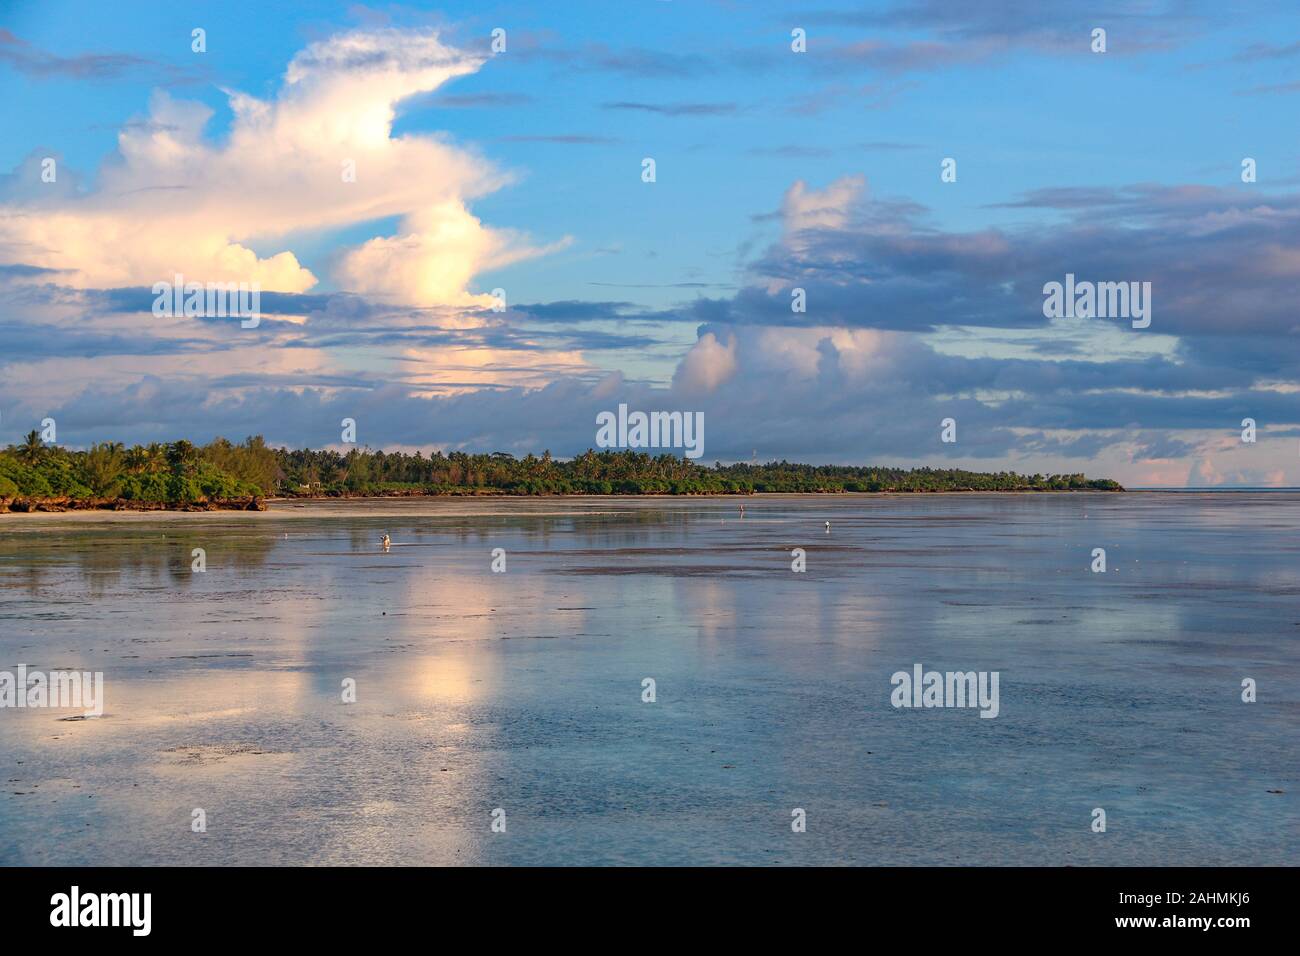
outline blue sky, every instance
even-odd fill
[[[1300,20],[1290,4],[990,2],[748,3],[629,0],[619,3],[449,4],[383,7],[322,3],[9,3],[0,17],[0,94],[7,106],[0,146],[0,267],[10,348],[0,362],[0,442],[53,415],[68,443],[264,433],[275,442],[334,445],[339,417],[353,411],[372,446],[574,453],[592,444],[594,412],[618,404],[706,411],[706,458],[774,457],[1108,474],[1134,484],[1299,484],[1295,294],[1299,290]],[[257,331],[197,318],[160,324],[148,311],[148,287],[174,270],[200,281],[232,281],[250,257],[249,278],[282,295]],[[1106,319],[1048,322],[1039,310],[1042,285],[1072,272],[1097,281],[1152,281],[1155,320],[1149,330]],[[369,126],[314,135],[333,116],[392,102],[392,126],[376,139]],[[361,150],[359,189],[335,191],[321,169]],[[958,442],[938,442],[940,418],[958,419]],[[506,290],[507,312],[484,309],[486,293]],[[788,311],[794,286],[808,290],[808,312]],[[42,158],[57,159],[59,182],[40,181]],[[1258,442],[1240,441],[1242,418],[1258,420]],[[957,182],[940,181],[943,158],[957,159]],[[231,107],[235,92],[274,118]],[[1106,53],[1089,49],[1095,27],[1106,29]],[[1244,157],[1256,160],[1257,182],[1241,182]],[[791,51],[792,29],[806,30],[807,52]],[[492,29],[506,30],[505,52],[489,50]],[[191,52],[193,28],[206,30],[206,52]],[[641,181],[643,158],[656,160],[656,182]]]

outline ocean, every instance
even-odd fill
[[[431,499],[273,503],[267,513],[0,515],[0,671],[103,673],[103,716],[40,707],[0,708],[0,864],[914,864],[1294,864],[1300,844],[1300,492],[674,498]],[[895,676],[920,672],[998,674],[997,716],[971,706],[895,706]]]

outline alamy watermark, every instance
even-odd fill
[[[1000,672],[952,672],[924,671],[921,663],[915,663],[912,672],[898,671],[891,676],[891,683],[895,688],[891,694],[891,704],[896,708],[979,707],[981,718],[996,718],[1000,712],[999,693]]]
[[[1076,282],[1074,273],[1067,273],[1064,283],[1052,281],[1043,285],[1043,315],[1049,319],[1070,318],[1098,318],[1131,319],[1132,328],[1145,329],[1151,325],[1151,282]]]
[[[176,274],[173,282],[161,281],[154,284],[151,289],[155,297],[152,308],[153,316],[216,317],[240,317],[242,329],[256,328],[260,322],[260,283],[186,282],[181,274]]]
[[[149,936],[151,931],[151,893],[104,893],[82,892],[79,886],[73,885],[68,893],[56,893],[51,898],[50,925],[54,927],[129,927],[135,937]]]
[[[686,458],[697,459],[703,456],[704,428],[704,412],[654,411],[649,413],[638,411],[629,412],[626,403],[620,403],[617,412],[603,411],[596,415],[596,445],[601,448],[681,448]]]
[[[28,671],[27,665],[18,665],[16,672],[0,671],[0,708],[76,708],[84,710],[84,716],[102,716],[104,711],[103,672],[55,671],[48,674],[41,671]]]

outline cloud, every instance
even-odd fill
[[[1013,205],[1057,214],[1012,227],[959,231],[932,226],[925,207],[869,195],[861,177],[845,177],[818,191],[801,181],[789,187],[779,212],[783,235],[747,265],[751,281],[732,298],[694,300],[685,310],[699,322],[888,329],[933,332],[948,327],[1019,329],[1067,340],[1085,324],[1054,324],[1043,316],[1043,285],[1072,273],[1078,280],[1151,282],[1154,314],[1150,329],[1140,333],[1112,320],[1089,320],[1089,332],[1105,327],[1128,343],[1124,348],[1142,350],[1142,335],[1178,337],[1173,346],[1210,364],[1278,376],[1295,378],[1300,369],[1294,294],[1300,280],[1300,196],[1241,188],[1137,185],[1112,189],[1053,189],[1034,192]],[[805,289],[806,313],[792,312],[792,291]]]
[[[980,3],[954,4],[941,0],[905,0],[886,7],[873,5],[854,10],[828,10],[812,12],[802,17],[807,23],[896,31],[920,31],[941,39],[932,43],[880,44],[870,40],[866,50],[882,55],[886,65],[907,68],[923,64],[926,59],[951,61],[986,57],[1000,50],[1022,47],[1048,53],[1087,53],[1091,29],[1102,25],[1122,40],[1114,49],[1139,50],[1173,47],[1201,35],[1215,16],[1226,15],[1212,4],[1195,0],[1161,0],[1101,9],[1042,3],[1037,0],[986,0]]]
[[[487,311],[496,300],[472,288],[478,273],[564,247],[567,237],[543,246],[512,230],[490,228],[470,211],[470,202],[511,181],[478,154],[432,134],[391,134],[398,104],[477,70],[483,58],[445,46],[434,32],[376,30],[341,34],[310,45],[291,60],[275,95],[266,100],[227,90],[233,120],[219,143],[204,136],[211,110],[156,92],[148,116],[122,127],[117,152],[86,189],[62,167],[55,185],[41,183],[39,154],[0,182],[0,332],[9,331],[0,361],[5,428],[18,416],[50,409],[68,417],[71,441],[78,427],[139,429],[151,434],[223,421],[221,410],[248,408],[268,394],[284,409],[387,390],[420,399],[467,390],[538,387],[557,377],[592,374],[582,351],[646,347],[647,337],[551,324],[531,329],[528,315]],[[189,281],[246,281],[262,286],[262,322],[255,330],[240,329],[236,319],[153,316],[151,285],[178,275]],[[347,230],[349,236],[380,222],[396,226],[335,251],[324,264],[339,291],[322,291],[318,276],[295,255],[298,239]],[[270,415],[235,431],[267,430],[277,413]]]
[[[1033,358],[984,357],[946,352],[920,336],[892,329],[704,323],[665,387],[592,368],[580,354],[606,333],[573,338],[558,322],[625,318],[638,314],[632,302],[531,304],[462,328],[446,328],[445,308],[392,309],[352,295],[283,295],[270,306],[276,316],[306,318],[301,323],[268,319],[255,335],[183,319],[154,320],[148,337],[140,337],[134,299],[122,293],[65,292],[55,301],[30,287],[5,300],[40,309],[42,323],[20,314],[0,329],[9,344],[0,381],[4,427],[15,434],[52,414],[65,441],[207,438],[262,430],[270,440],[295,446],[331,443],[341,417],[356,417],[372,446],[577,453],[594,443],[594,415],[623,401],[642,409],[705,411],[708,424],[707,460],[774,456],[820,461],[945,464],[1041,471],[1083,470],[1141,484],[1184,482],[1194,462],[1208,460],[1228,482],[1300,479],[1293,462],[1297,415],[1293,392],[1261,387],[1254,373],[1181,356]],[[1260,422],[1260,444],[1240,446],[1238,422],[1248,414]],[[831,192],[804,189],[798,204],[818,214]],[[952,446],[939,441],[939,422],[956,417],[960,441]],[[645,347],[646,342],[614,337],[611,347]]]
[[[796,181],[786,192],[782,200],[781,211],[787,242],[798,241],[798,235],[806,230],[815,229],[842,230],[854,205],[862,200],[865,188],[865,178],[861,176],[851,176],[837,180],[823,190],[811,190],[803,180]]]
[[[725,344],[712,331],[701,335],[696,345],[685,355],[673,378],[674,387],[688,394],[713,392],[735,374],[737,368],[736,353],[736,337],[728,334]]]
[[[190,281],[240,281],[258,283],[264,290],[303,292],[319,281],[285,244],[285,237],[397,218],[397,234],[373,238],[339,255],[335,277],[344,288],[413,305],[482,304],[490,300],[467,290],[476,272],[545,252],[514,233],[489,229],[468,211],[467,202],[510,181],[479,156],[431,136],[391,136],[397,103],[479,69],[483,58],[443,45],[436,32],[380,30],[341,34],[308,46],[290,61],[276,98],[264,101],[232,90],[227,93],[234,120],[225,141],[214,145],[203,138],[211,112],[206,106],[155,93],[147,121],[128,125],[119,134],[119,158],[102,168],[96,190],[76,195],[34,192],[0,206],[0,261],[67,271],[68,284],[89,289],[151,284],[180,272]]]
[[[37,48],[6,29],[0,28],[0,63],[5,63],[23,73],[40,78],[60,77],[90,80],[114,79],[141,68],[157,69],[162,66],[155,61],[129,54],[109,53],[85,53],[67,57],[57,55]]]
[[[977,3],[954,3],[949,0],[906,0],[896,3],[851,4],[839,9],[784,11],[771,17],[779,24],[779,41],[744,47],[732,36],[698,52],[630,47],[614,48],[602,43],[567,45],[553,33],[542,32],[513,36],[510,56],[525,62],[546,62],[572,73],[601,72],[640,79],[667,80],[698,79],[727,71],[766,75],[786,70],[795,76],[829,78],[872,73],[896,76],[930,73],[1022,55],[1089,57],[1092,29],[1101,25],[1109,30],[1108,56],[1120,57],[1179,49],[1240,19],[1230,8],[1210,0],[1151,0],[1138,4],[1114,4],[1102,7],[1046,3],[1036,0],[987,0]],[[823,108],[828,100],[851,96],[871,108],[884,107],[907,85],[831,88],[804,101],[805,108]],[[790,56],[788,31],[796,23],[807,29],[807,56]],[[1289,57],[1289,46],[1256,53],[1257,57]]]
[[[364,374],[339,375],[328,366],[271,365],[240,376],[219,373],[218,366],[237,357],[226,354],[193,376],[121,376],[100,368],[91,385],[39,410],[55,416],[66,440],[244,434],[253,421],[274,441],[295,445],[332,443],[340,417],[356,417],[371,445],[525,452],[546,448],[565,456],[593,445],[595,414],[624,402],[641,409],[704,411],[708,423],[707,460],[785,457],[803,460],[1011,467],[1032,471],[1084,470],[1141,483],[1185,481],[1192,462],[1208,460],[1231,482],[1240,477],[1298,478],[1289,423],[1297,419],[1290,397],[1230,387],[1222,397],[1192,400],[1160,391],[1163,385],[1188,384],[1196,375],[1173,362],[1012,361],[945,355],[906,332],[842,328],[704,327],[666,388],[563,368],[564,355],[546,349],[507,370],[517,384],[502,385],[501,370],[465,350],[417,350],[408,355],[412,373],[399,383]],[[1241,406],[1252,408],[1261,422],[1259,444],[1245,447],[1236,440]],[[940,423],[945,416],[957,419],[959,441],[953,446],[940,441]],[[17,430],[23,421],[9,412],[4,421]],[[1124,390],[1141,382],[1143,395]]]
[[[391,237],[376,237],[346,254],[338,270],[338,278],[346,289],[372,297],[426,305],[441,304],[490,307],[495,301],[490,294],[473,294],[465,290],[475,273],[564,248],[568,241],[562,241],[545,248],[531,247],[510,231],[488,230],[457,201],[451,200],[408,215],[403,221],[403,234]]]

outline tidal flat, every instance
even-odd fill
[[[51,514],[0,516],[0,668],[103,672],[104,716],[84,719],[70,709],[0,708],[0,864],[358,864],[850,864],[1177,865],[1294,864],[1300,844],[1300,492],[776,496],[713,498],[396,499],[271,503],[268,512]],[[914,668],[1000,673],[1000,706],[993,720],[970,708],[894,708],[890,675]],[[1106,549],[1107,572],[1092,572],[1094,548]],[[1094,808],[1106,810],[1107,832],[1092,832]],[[805,549],[806,572],[792,572],[794,548]],[[1245,678],[1257,683],[1257,702],[1242,702]],[[806,832],[792,831],[793,810],[806,811]],[[493,572],[493,549],[504,549],[505,572]],[[505,832],[492,832],[495,808],[504,810]],[[207,831],[191,829],[200,808]]]

